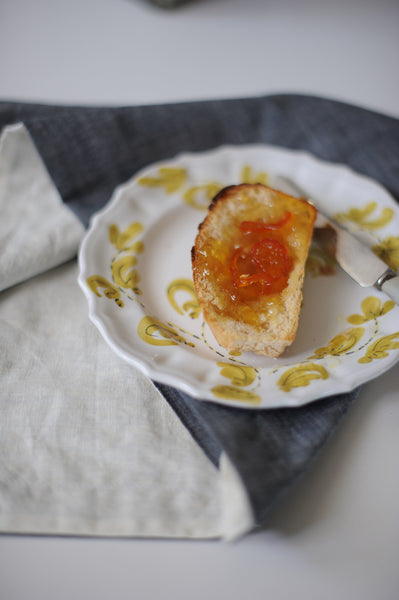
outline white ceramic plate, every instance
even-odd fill
[[[271,359],[248,353],[233,357],[217,343],[202,317],[192,286],[190,253],[199,223],[204,219],[209,201],[220,188],[233,183],[263,181],[277,188],[279,175],[290,177],[317,199],[325,213],[339,219],[397,268],[399,260],[399,210],[394,200],[379,184],[342,166],[325,163],[306,153],[261,145],[223,147],[203,153],[181,155],[172,160],[152,165],[116,189],[108,205],[94,217],[81,247],[79,259],[80,269],[79,282],[88,300],[90,317],[114,351],[153,379],[176,387],[199,399],[258,409],[301,405],[319,398],[350,390],[388,370],[399,358],[399,308],[382,293],[374,289],[361,288],[336,266],[328,276],[322,274],[327,258],[312,249],[305,280],[303,305],[296,340],[281,358]]]

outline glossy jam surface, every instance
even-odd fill
[[[283,230],[291,222],[292,214],[286,211],[281,219],[272,222],[258,221],[242,221],[239,227],[242,237],[239,247],[234,250],[230,263],[230,270],[233,286],[240,289],[247,288],[247,300],[251,293],[254,297],[279,293],[286,287],[289,275],[293,265],[293,261],[284,239]]]
[[[282,293],[286,287],[291,272],[301,248],[309,245],[314,219],[314,209],[305,202],[283,195],[272,199],[268,205],[258,203],[255,197],[241,197],[240,210],[235,210],[223,230],[223,237],[211,237],[197,250],[197,266],[201,275],[212,278],[216,284],[218,292],[215,302],[216,308],[226,315],[233,315],[248,322],[255,322],[259,319],[258,304],[262,304],[262,312],[272,314],[279,309],[282,303]]]

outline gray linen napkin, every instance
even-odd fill
[[[226,144],[267,143],[289,148],[307,150],[322,159],[342,163],[379,181],[399,200],[399,121],[364,109],[333,101],[301,95],[275,95],[266,97],[208,101],[137,107],[66,107],[0,102],[0,127],[21,121],[25,123],[64,201],[86,227],[91,216],[106,204],[114,188],[147,164],[172,157],[183,151],[200,151]],[[357,395],[359,390],[326,398],[303,407],[255,411],[228,407],[192,399],[184,393],[158,382],[157,387],[212,462],[217,466],[224,451],[240,474],[248,495],[255,525],[262,525],[266,520],[272,506],[309,466],[331,435]]]

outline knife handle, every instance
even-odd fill
[[[387,280],[382,284],[380,289],[390,296],[399,306],[399,276],[397,275]]]

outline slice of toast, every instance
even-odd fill
[[[278,357],[293,341],[296,334],[302,300],[302,290],[305,266],[316,216],[316,209],[304,199],[298,199],[261,184],[243,184],[226,187],[217,194],[210,205],[207,216],[200,225],[192,251],[192,265],[194,286],[206,321],[220,345],[232,352],[250,351],[270,357]]]

